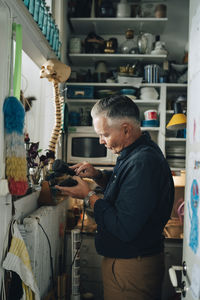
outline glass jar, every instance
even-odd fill
[[[29,4],[30,0],[24,0],[24,5],[28,8],[29,8]]]
[[[35,0],[34,9],[34,13],[33,17],[36,22],[38,23],[39,13],[40,6],[41,4],[41,0]]]
[[[29,11],[31,15],[34,15],[34,13],[35,1],[34,0],[30,0],[29,3]]]
[[[57,41],[59,38],[59,30],[57,25],[55,25],[55,28],[53,38],[53,46],[52,47],[55,52],[56,50]]]
[[[58,49],[56,55],[57,53],[58,59],[61,59],[61,48],[62,44],[61,41],[58,41]]]
[[[50,34],[51,24],[52,15],[49,11],[47,21],[47,29],[46,38],[49,42],[50,38]]]
[[[44,10],[44,16],[43,21],[42,32],[46,38],[47,35],[47,27],[48,17],[48,13],[50,8],[49,7],[45,5]]]
[[[53,38],[55,30],[55,22],[53,18],[51,19],[50,30],[50,37],[49,42],[51,46],[52,48],[53,46]]]
[[[134,31],[130,29],[129,28],[125,34],[126,39],[120,46],[120,53],[125,54],[129,54],[129,53],[133,54],[138,53],[138,48],[136,39],[134,37]]]
[[[39,8],[38,24],[38,25],[41,30],[42,30],[43,25],[44,13],[44,3],[45,5],[44,1],[41,1],[41,4]]]

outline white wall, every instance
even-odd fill
[[[161,40],[166,42],[166,47],[169,52],[169,60],[176,60],[177,63],[182,63],[182,58],[183,60],[185,46],[188,41],[189,25],[189,0],[168,0],[167,2],[166,0],[167,8],[167,12],[168,22],[166,22],[165,30],[161,36]]]
[[[37,100],[32,102],[32,108],[26,113],[25,128],[29,135],[31,142],[40,142],[40,149],[47,149],[51,135],[52,129],[54,125],[55,119],[55,110],[53,90],[53,85],[45,78],[40,79],[40,70],[36,64],[23,52],[22,61],[22,82],[21,87],[25,97],[34,96]]]

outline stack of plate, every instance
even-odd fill
[[[167,158],[168,163],[171,168],[185,168],[185,159],[171,159]]]
[[[179,168],[185,168],[185,146],[183,145],[176,145],[176,147],[172,146],[168,146],[166,149],[166,154],[167,160],[170,166],[170,167]]]
[[[167,157],[169,156],[171,158],[175,158],[173,157],[180,158],[184,158],[185,160],[185,145],[177,145],[175,146],[167,146],[166,149],[166,153]]]

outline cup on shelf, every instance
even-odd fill
[[[79,38],[71,38],[69,42],[69,52],[72,53],[77,53],[75,54],[81,53],[81,39]]]
[[[145,120],[157,120],[158,117],[157,110],[151,109],[152,110],[148,110],[144,112],[144,116]]]

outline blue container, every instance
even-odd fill
[[[126,95],[135,95],[136,94],[136,90],[134,89],[121,89],[120,92],[121,94]]]
[[[157,120],[144,120],[141,122],[141,126],[144,127],[159,127],[159,121]]]
[[[67,93],[67,98],[76,99],[93,99],[94,95],[94,87],[92,86],[68,86]]]

